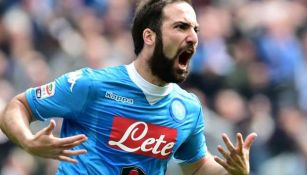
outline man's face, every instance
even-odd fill
[[[195,13],[192,7],[188,3],[184,2],[178,2],[167,5],[163,10],[163,14],[164,13],[162,22],[161,31],[162,36],[157,35],[156,39],[155,48],[152,56],[150,60],[150,64],[151,68],[153,74],[157,76],[162,80],[166,82],[172,82],[179,83],[183,81],[187,78],[189,71],[189,66],[190,60],[192,56],[195,51],[198,41],[196,32],[198,31],[198,26]]]

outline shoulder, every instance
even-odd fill
[[[185,101],[189,103],[191,103],[191,105],[193,105],[200,108],[201,104],[197,96],[194,94],[185,90],[186,89],[182,89],[179,85],[175,84],[174,85],[174,89],[175,93],[179,96]]]
[[[184,106],[187,113],[187,114],[200,115],[202,114],[202,105],[200,101],[197,96],[192,93],[189,92],[183,89],[179,86],[178,85],[174,85],[174,89],[173,89],[175,101],[176,101],[177,98],[179,102]],[[171,104],[174,105],[174,102]]]
[[[95,69],[87,67],[71,72],[67,73],[65,76],[69,79],[73,81],[73,80],[82,78],[83,79],[85,80],[98,81],[108,80],[120,77],[123,77],[123,75],[126,75],[126,71],[123,65],[119,66],[113,67],[108,67],[100,69]]]

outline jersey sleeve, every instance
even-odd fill
[[[178,149],[174,155],[174,158],[178,160],[176,161],[179,163],[192,163],[198,160],[199,160],[205,156],[207,152],[207,148],[205,139],[204,130],[204,120],[203,111],[204,110],[200,109],[198,117],[196,124],[196,126],[192,133],[188,138]]]
[[[72,119],[76,117],[84,108],[88,99],[90,92],[92,84],[89,74],[90,70],[88,69],[81,69],[76,71],[65,74],[61,76],[54,81],[44,85],[37,87],[28,89],[26,92],[26,98],[28,102],[33,115],[36,119],[41,120],[45,120],[52,117],[59,117]]]

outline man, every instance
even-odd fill
[[[243,142],[242,135],[238,134],[236,147],[231,143],[226,135],[222,136],[228,151],[219,146],[218,149],[226,159],[224,160],[210,155],[207,151],[203,133],[204,129],[203,113],[201,105],[195,96],[181,89],[176,83],[184,81],[188,75],[189,63],[198,42],[197,36],[198,26],[193,8],[188,0],[149,0],[142,3],[137,10],[133,25],[132,32],[137,58],[129,65],[97,70],[86,68],[61,76],[53,82],[39,87],[29,89],[24,93],[18,95],[9,103],[1,117],[1,127],[10,139],[33,155],[61,160],[56,175],[68,174],[127,175],[132,174],[161,175],[165,173],[168,162],[173,155],[179,161],[185,175],[199,174],[216,175],[220,174],[243,175],[249,174],[249,148],[257,135],[251,133]],[[32,135],[28,124],[35,119],[44,120],[56,116],[64,117],[60,139],[51,135],[56,123],[52,119],[50,125],[37,133]]]

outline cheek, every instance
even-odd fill
[[[165,40],[163,46],[163,51],[166,57],[171,58],[175,57],[178,51],[178,42],[177,42],[173,40],[169,39],[170,40]]]
[[[175,59],[174,57],[176,56],[186,36],[187,35],[183,32],[175,31],[177,30],[164,29],[162,32],[162,39],[163,47],[163,51],[166,57],[173,59]]]

